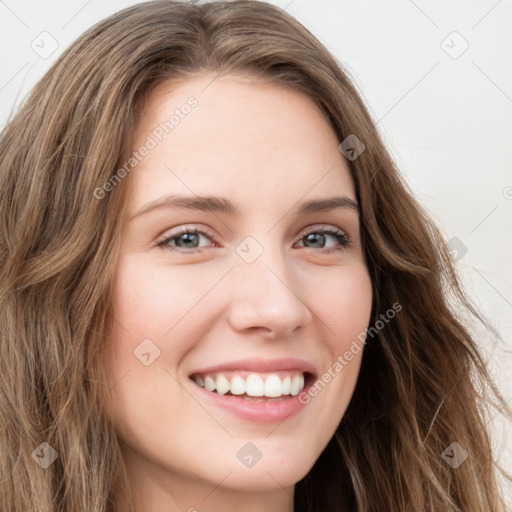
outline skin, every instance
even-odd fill
[[[298,216],[294,209],[305,200],[345,196],[356,201],[355,190],[346,161],[338,149],[339,140],[314,101],[298,92],[238,75],[200,75],[177,85],[157,88],[148,97],[136,135],[135,149],[143,145],[149,133],[192,95],[200,103],[131,171],[128,219],[150,202],[168,194],[223,196],[238,204],[240,216],[171,207],[156,209],[127,221],[116,269],[113,302],[113,324],[106,344],[105,361],[115,405],[109,412],[121,442],[131,484],[140,511],[257,512],[261,511],[292,512],[294,485],[307,474],[335,432],[354,391],[362,357],[362,350],[297,415],[275,424],[253,423],[203,401],[188,376],[196,369],[236,359],[295,357],[309,360],[322,375],[369,324],[372,297],[371,284],[361,248],[359,218],[355,209],[340,208]],[[203,235],[185,244],[179,236],[167,244],[189,253],[175,252],[155,244],[176,232],[180,226],[209,230],[216,239]],[[251,235],[264,250],[251,265],[238,255],[236,247]],[[309,241],[302,234],[304,227],[317,234],[322,227],[339,228],[352,242],[345,248],[332,235]],[[147,367],[133,353],[142,340],[150,338],[161,354]],[[246,468],[235,455],[250,440],[263,455],[253,467]],[[119,497],[119,511],[128,510],[125,502]]]

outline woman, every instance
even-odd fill
[[[4,130],[0,138],[1,238],[1,510],[74,511],[348,511],[503,511],[488,425],[490,405],[511,416],[464,322],[472,317],[482,320],[463,294],[442,236],[402,182],[362,102],[339,64],[303,26],[276,7],[260,2],[191,3],[156,1],[130,7],[93,26],[59,58]]]

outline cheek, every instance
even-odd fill
[[[183,319],[188,318],[190,312],[198,303],[216,277],[215,275],[208,277],[199,272],[191,272],[187,265],[173,266],[156,265],[147,258],[139,258],[135,256],[127,256],[119,263],[114,289],[115,316],[117,321],[127,330],[145,336],[152,335],[160,339],[164,339],[168,335],[169,331]]]
[[[141,384],[146,383],[148,374],[153,374],[159,369],[165,368],[174,374],[183,359],[208,332],[209,323],[203,318],[207,313],[202,306],[201,300],[218,279],[216,273],[206,269],[202,272],[191,272],[190,267],[186,265],[178,266],[155,265],[154,261],[144,261],[143,257],[135,255],[121,258],[116,271],[113,292],[112,326],[106,341],[104,362],[107,369],[110,386],[129,373],[129,381],[140,379]],[[168,385],[169,376],[163,371],[165,385]],[[131,397],[135,399],[139,393],[131,392]],[[145,385],[140,385],[139,391],[145,389]],[[145,366],[144,361],[150,365]],[[148,399],[144,398],[141,403]]]
[[[341,386],[340,381],[348,388],[344,391],[350,390],[350,396],[355,387],[360,367],[364,345],[365,331],[369,324],[372,305],[372,287],[370,278],[366,268],[361,267],[356,271],[348,272],[337,293],[333,292],[330,297],[329,322],[333,332],[329,339],[329,343],[332,360],[330,368],[331,375],[344,374],[342,379],[339,379],[338,386]]]
[[[310,306],[315,308],[315,312],[321,320],[320,324],[325,328],[326,336],[332,353],[338,354],[355,338],[368,326],[372,304],[372,285],[367,269],[362,265],[344,267],[337,273],[334,281],[330,275],[329,280],[322,281],[323,285],[314,292],[315,298],[311,298]]]
[[[313,387],[308,394],[303,395],[303,403],[312,409],[328,438],[333,434],[349,403],[356,385],[364,348],[364,334],[370,320],[372,301],[372,288],[370,278],[365,266],[346,266],[336,274],[336,283],[324,286],[321,294],[318,289],[315,293],[316,297],[311,299],[311,304],[316,304],[315,314],[324,333],[325,347],[329,356],[324,360],[324,366]]]

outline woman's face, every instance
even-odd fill
[[[339,140],[312,100],[294,91],[232,75],[214,79],[214,75],[203,75],[169,89],[158,88],[148,97],[136,135],[137,164],[126,179],[133,180],[128,206],[128,217],[115,277],[113,322],[104,356],[116,407],[109,411],[122,444],[133,487],[150,510],[153,498],[203,510],[250,493],[279,501],[292,499],[294,484],[306,475],[333,435],[347,407],[356,384],[362,354],[361,350],[337,372],[332,369],[369,323],[372,297],[370,279],[363,257],[355,191],[347,164],[338,148]],[[330,372],[314,397],[306,392],[326,372]],[[180,118],[164,135],[162,128],[174,113]],[[181,108],[192,95],[198,102],[193,108]],[[323,208],[310,202],[336,199]],[[304,375],[306,389],[301,392]]]

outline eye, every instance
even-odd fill
[[[313,248],[324,248],[329,239],[335,240],[333,244],[329,245],[330,249],[322,251],[324,253],[329,253],[347,248],[350,245],[351,241],[347,234],[338,228],[333,227],[311,229],[307,231],[303,231],[300,236],[301,236],[299,242],[303,242],[313,244]]]
[[[164,239],[158,241],[156,245],[161,248],[173,251],[185,253],[191,253],[200,252],[198,248],[202,237],[203,238],[215,240],[212,234],[205,231],[185,226],[180,228],[175,232],[169,235],[166,234]],[[213,246],[218,246],[215,241]]]
[[[200,230],[195,227],[183,226],[175,231],[165,235],[163,239],[157,241],[156,246],[166,250],[190,254],[200,252],[200,247],[208,247],[208,245],[200,245],[202,239],[213,241],[213,247],[220,247],[213,234],[206,230]],[[328,245],[329,249],[321,252],[328,253],[344,249],[350,245],[351,241],[347,234],[341,230],[332,226],[314,229],[304,230],[300,235],[298,243],[304,242],[313,245],[308,248],[320,249],[324,249],[329,240],[335,242]],[[303,244],[302,247],[307,247]]]

